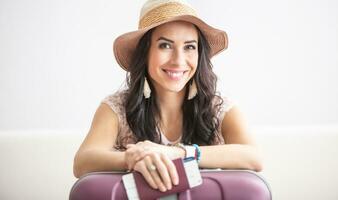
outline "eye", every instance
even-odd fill
[[[185,48],[187,50],[195,50],[196,48],[196,46],[194,45],[186,45]]]
[[[170,49],[171,47],[172,46],[168,43],[160,43],[159,46],[160,49]]]

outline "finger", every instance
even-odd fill
[[[146,155],[145,153],[141,152],[140,154],[134,155],[132,159],[129,163],[130,163],[130,167],[131,169],[134,168],[135,164],[144,158]]]
[[[146,163],[145,164],[144,160],[139,161],[137,164],[136,164],[134,169],[142,174],[144,178],[145,178],[147,182],[152,188],[157,189],[158,189],[158,187],[149,171],[148,170]]]
[[[146,155],[146,154],[142,152],[140,153],[136,155],[135,155],[134,159],[136,162],[144,158]]]
[[[175,166],[172,160],[171,160],[166,156],[162,156],[161,158],[163,162],[166,166],[168,170],[170,176],[173,184],[176,185],[180,184],[179,183],[179,178],[176,167]]]
[[[130,149],[127,149],[125,152],[125,161],[127,165],[128,170],[130,170],[131,166],[132,157],[133,155],[132,151],[134,150]]]
[[[128,149],[135,146],[135,144],[127,144],[126,147]]]
[[[144,142],[142,141],[138,142],[134,145],[138,146],[142,146]]]
[[[128,165],[128,169],[132,169],[136,163],[137,162],[143,158],[144,156],[143,154],[144,150],[142,148],[138,147],[135,145],[130,145],[128,149],[126,151],[126,158],[128,159],[127,161]]]
[[[160,191],[165,192],[167,190],[159,175],[157,170],[150,170],[148,169],[153,179],[160,190]],[[146,156],[144,159],[145,163],[147,167],[147,168],[152,165],[154,165],[152,161],[152,158],[150,156]],[[156,164],[155,166],[157,167]]]
[[[157,170],[160,176],[163,183],[165,184],[166,188],[170,190],[172,187],[172,183],[167,166],[166,166],[161,158],[162,156],[166,156],[164,155],[153,154],[152,157],[153,161],[157,168]]]
[[[141,160],[139,159],[134,158],[138,155],[137,154],[135,150],[135,148],[129,148],[131,149],[127,149],[125,152],[125,159],[127,166],[128,170],[131,170],[133,168],[137,161]]]
[[[142,152],[141,150],[137,156],[137,158],[144,158],[145,156],[153,154],[153,152],[147,150],[143,150]]]
[[[132,155],[134,155],[133,159],[137,161],[138,161],[144,158],[149,152],[142,148],[136,148],[138,149],[134,151],[136,152]]]

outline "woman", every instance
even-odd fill
[[[114,41],[114,54],[120,66],[127,71],[127,89],[115,93],[105,98],[96,111],[90,131],[76,154],[74,161],[74,176],[79,177],[86,173],[96,171],[129,170],[139,171],[153,188],[163,191],[169,190],[179,182],[176,170],[171,160],[177,158],[194,157],[201,168],[236,168],[260,171],[262,167],[259,156],[240,113],[237,107],[227,98],[216,95],[216,76],[212,70],[210,58],[221,51],[227,48],[227,36],[225,32],[211,27],[197,17],[196,11],[183,1],[179,0],[150,0],[145,3],[141,11],[138,31],[123,34]]]

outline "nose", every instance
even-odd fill
[[[173,52],[171,59],[171,64],[175,66],[184,66],[186,64],[186,60],[185,53],[183,50],[179,49],[175,49]]]

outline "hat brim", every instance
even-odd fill
[[[189,22],[195,25],[199,28],[206,38],[210,46],[210,51],[211,49],[210,56],[212,57],[217,54],[224,50],[228,48],[228,37],[225,31],[214,28],[210,26],[200,19],[191,15],[182,15],[178,16],[156,23],[155,23],[148,27],[131,32],[126,33],[116,38],[113,45],[113,49],[115,57],[118,63],[124,70],[129,71],[132,56],[140,39],[145,33],[151,29],[160,25],[166,23],[173,21],[184,21]]]

